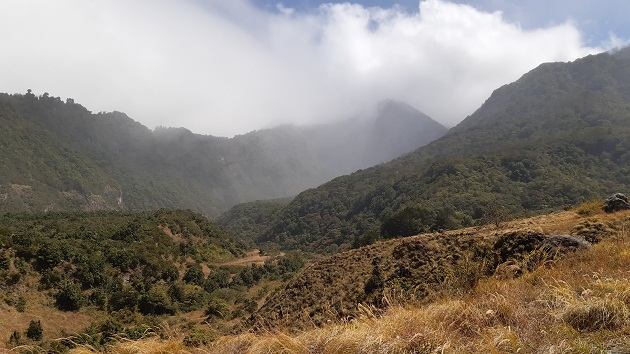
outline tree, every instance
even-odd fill
[[[436,214],[432,211],[424,208],[416,207],[408,207],[395,214],[384,222],[381,227],[381,236],[386,239],[397,237],[403,237],[415,235],[424,232],[432,231],[435,226]]]
[[[220,288],[225,288],[229,286],[230,280],[230,273],[228,269],[222,268],[214,268],[208,277],[207,281],[204,284],[204,289],[209,292],[211,292]]]
[[[483,216],[482,220],[484,224],[494,224],[496,228],[499,228],[501,224],[508,219],[508,213],[505,209],[495,205],[489,205],[483,208]]]
[[[161,315],[166,314],[173,314],[177,311],[173,305],[168,293],[168,287],[164,285],[155,285],[139,298],[138,308],[141,313],[146,315],[151,314]]]
[[[60,309],[66,311],[75,311],[80,309],[86,302],[86,298],[83,293],[80,286],[73,282],[65,282],[61,287],[59,291],[56,296],[56,306]]]
[[[13,331],[13,332],[10,337],[9,342],[10,345],[14,345],[17,346],[21,344],[21,336],[18,331]]]
[[[10,260],[8,256],[3,253],[0,253],[0,270],[4,270],[9,269],[10,265]]]
[[[35,321],[31,320],[29,324],[29,326],[26,332],[27,339],[28,338],[32,340],[37,341],[38,341],[42,340],[43,336],[43,329],[40,320]]]
[[[186,283],[198,285],[203,286],[205,280],[205,276],[202,269],[200,265],[196,263],[192,264],[189,264],[185,273],[183,279]]]

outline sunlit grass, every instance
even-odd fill
[[[361,316],[353,320],[296,333],[280,330],[261,333],[246,333],[221,337],[207,346],[196,348],[184,346],[180,337],[163,340],[156,336],[136,341],[122,341],[105,349],[109,353],[213,353],[222,354],[305,353],[339,354],[366,353],[579,353],[630,352],[630,251],[630,237],[626,232],[629,213],[598,216],[614,226],[615,233],[587,251],[580,251],[541,266],[515,279],[504,279],[493,277],[482,279],[468,294],[442,292],[428,303],[406,303],[394,298],[384,300],[393,305],[383,313],[366,306],[361,308]],[[75,354],[97,352],[93,347],[79,346],[70,352]]]

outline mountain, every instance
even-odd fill
[[[116,181],[111,178],[93,161],[62,144],[44,130],[26,120],[8,103],[0,102],[0,157],[3,166],[0,175],[0,208],[4,211],[33,209],[46,211],[57,207],[65,209],[118,209],[120,196]]]
[[[382,237],[394,237],[382,227],[390,220],[405,220],[416,232],[458,228],[494,216],[524,215],[563,208],[625,189],[630,185],[630,47],[617,52],[593,55],[568,63],[550,63],[541,65],[515,82],[497,89],[478,110],[444,136],[413,152],[390,162],[335,179],[317,188],[308,190],[295,197],[291,203],[278,212],[276,219],[257,240],[260,244],[270,243],[291,249],[298,248],[320,252],[335,252]]]
[[[94,114],[70,99],[65,102],[48,94],[36,96],[29,92],[24,95],[0,94],[0,121],[3,126],[2,155],[7,167],[0,176],[0,211],[87,210],[143,210],[161,208],[190,209],[215,217],[235,204],[256,200],[291,196],[343,174],[378,163],[410,151],[444,134],[446,129],[416,110],[401,103],[390,103],[374,117],[339,123],[307,127],[283,126],[228,138],[199,135],[182,128],[158,128],[153,131],[119,112]],[[407,132],[400,140],[387,132],[384,127]],[[379,147],[379,155],[367,148]]]

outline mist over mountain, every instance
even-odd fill
[[[276,219],[259,238],[259,242],[323,252],[335,252],[382,237],[390,237],[382,227],[390,220],[407,221],[414,226],[410,233],[462,227],[484,217],[484,209],[491,208],[513,216],[567,207],[592,198],[598,198],[630,187],[630,70],[629,48],[617,52],[593,55],[568,63],[550,63],[541,65],[513,83],[497,89],[479,109],[444,136],[428,145],[391,162],[335,179],[317,188],[303,192],[277,214]]]
[[[334,124],[304,127],[285,126],[253,132],[231,138],[224,138],[195,134],[184,128],[157,128],[154,132],[120,112],[94,114],[70,99],[64,102],[47,94],[38,97],[30,93],[23,95],[0,94],[0,120],[4,126],[2,152],[7,167],[1,177],[2,211],[99,210],[103,209],[140,210],[160,208],[192,209],[213,217],[235,204],[249,201],[291,196],[338,176],[385,161],[411,151],[444,134],[447,129],[404,103],[390,102],[382,105],[374,116]],[[394,131],[405,132],[404,136],[390,133]]]

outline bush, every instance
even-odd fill
[[[205,276],[202,269],[200,265],[195,263],[196,264],[189,264],[185,273],[182,279],[187,283],[196,285],[203,286],[205,280]]]
[[[174,314],[176,310],[172,303],[167,291],[168,289],[166,286],[158,285],[151,288],[147,293],[142,295],[139,301],[138,307],[140,312],[145,315],[152,314],[160,315],[167,314]]]
[[[214,332],[208,329],[195,329],[182,340],[185,346],[192,347],[196,347],[209,344],[213,341],[216,340],[217,336]]]
[[[10,260],[8,256],[3,253],[0,253],[0,270],[5,270],[9,269],[10,264]]]
[[[604,205],[604,203],[600,200],[590,200],[579,205],[575,210],[576,213],[583,216],[587,216],[601,213],[603,209]]]
[[[13,331],[13,332],[10,337],[9,340],[8,344],[13,346],[17,346],[21,345],[21,336],[18,331]]]
[[[230,271],[224,268],[214,268],[204,283],[204,289],[209,292],[212,292],[218,289],[225,288],[229,287],[230,279]]]
[[[26,333],[27,338],[32,339],[30,340],[38,341],[42,340],[43,336],[43,329],[40,320],[35,321],[31,320],[29,324],[29,326]]]
[[[210,301],[206,309],[205,314],[211,318],[227,318],[230,313],[230,310],[226,302],[220,299],[215,298]]]
[[[81,287],[75,283],[71,282],[65,282],[59,291],[56,296],[56,305],[60,310],[67,311],[75,311],[79,309],[86,304],[86,298],[82,292]]]
[[[118,311],[124,309],[128,309],[135,312],[135,309],[138,304],[139,294],[136,290],[129,286],[125,286],[124,288],[120,290],[115,292],[111,295],[108,303],[110,310],[114,311]]]
[[[173,301],[176,302],[180,310],[186,312],[193,311],[204,306],[209,295],[204,289],[196,285],[185,284],[178,281],[169,287],[168,292]]]

